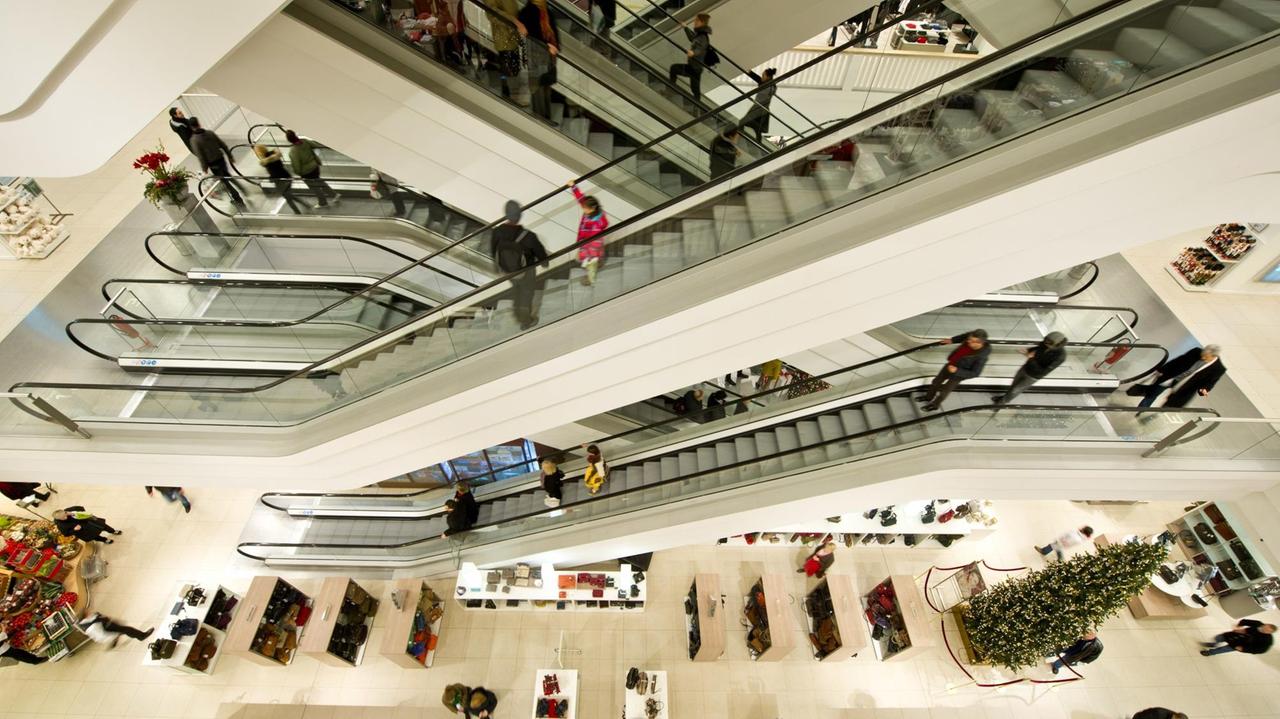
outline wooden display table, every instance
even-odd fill
[[[689,656],[695,662],[715,661],[723,655],[726,643],[725,621],[723,617],[719,576],[715,574],[696,574],[686,599],[686,637],[689,644]],[[691,604],[694,611],[691,615],[687,610]],[[698,639],[696,646],[694,640],[695,633]]]
[[[899,660],[921,653],[924,649],[933,647],[937,644],[930,615],[912,577],[907,575],[891,575],[880,584],[887,585],[892,589],[893,609],[889,614],[893,625],[878,639],[874,639],[874,625],[868,624],[868,631],[872,632],[871,646],[880,661]],[[871,602],[878,602],[878,587],[862,598],[861,608],[865,610],[871,608]]]
[[[796,633],[791,606],[794,600],[786,588],[786,576],[777,574],[765,574],[754,584],[750,594],[746,598],[746,609],[748,626],[748,652],[755,661],[780,661],[796,647]],[[758,618],[763,620],[763,627],[767,628],[767,639],[759,649],[751,645],[753,635],[760,626],[751,622],[750,609],[754,605]],[[758,592],[763,594],[763,603],[759,602]]]
[[[347,577],[327,577],[314,601],[314,614],[298,647],[299,653],[314,657],[320,661],[334,666],[351,667],[360,665],[367,649],[379,603],[363,588]]]
[[[854,657],[867,646],[869,640],[866,622],[855,588],[854,577],[847,575],[827,575],[806,597],[806,612],[809,632],[816,637],[820,637],[819,629],[824,619],[829,618],[834,622],[838,643],[833,650],[825,652],[814,646],[814,656],[820,661],[835,661]]]
[[[380,654],[390,660],[402,666],[412,668],[429,668],[433,662],[443,617],[444,602],[423,579],[401,579],[394,584],[392,604],[389,609]],[[425,653],[415,654],[411,652],[417,643],[415,637],[424,630],[426,634],[423,638]],[[428,621],[432,606],[438,607],[440,615],[433,621]],[[425,624],[425,630],[417,628]],[[421,613],[422,619],[416,619]]]
[[[229,628],[223,647],[223,652],[244,657],[269,666],[289,665],[296,653],[313,604],[310,598],[299,592],[289,583],[275,576],[260,576],[253,579]],[[297,600],[289,605],[298,604],[299,612],[287,611],[277,620],[266,615],[275,598],[296,592]],[[260,630],[274,636],[270,646],[256,643]],[[263,652],[268,649],[272,650],[270,657]],[[289,614],[293,614],[295,619],[289,619]],[[278,606],[272,611],[280,612]]]

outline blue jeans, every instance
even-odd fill
[[[1208,655],[1213,655],[1230,653],[1235,651],[1234,647],[1224,644],[1223,646],[1206,649],[1205,652]],[[1226,642],[1228,635],[1224,633],[1215,636],[1212,640],[1216,643],[1222,643]]]
[[[1149,386],[1143,398],[1138,405],[1142,407],[1151,407],[1159,396],[1169,388],[1157,384]]]

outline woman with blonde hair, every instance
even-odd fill
[[[298,201],[292,190],[293,179],[289,172],[284,166],[281,152],[277,150],[272,150],[261,144],[256,144],[252,147],[260,164],[272,179],[276,191],[282,195],[289,206],[295,214],[302,214]]]
[[[548,507],[558,507],[562,500],[562,486],[565,475],[563,471],[559,469],[556,463],[549,459],[544,459],[541,463],[541,470],[540,483],[547,496],[544,501]]]

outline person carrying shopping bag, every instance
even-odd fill
[[[589,286],[594,284],[597,271],[604,256],[604,241],[594,238],[608,228],[609,221],[598,200],[594,196],[584,195],[573,181],[568,184],[582,210],[577,236],[578,254],[577,258],[586,273],[581,283]]]
[[[583,478],[584,484],[593,495],[599,492],[607,478],[609,469],[598,446],[594,444],[583,444],[583,448],[587,451],[587,466]]]

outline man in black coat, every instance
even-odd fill
[[[231,171],[228,164],[231,160],[231,151],[224,141],[214,132],[204,129],[196,117],[190,117],[187,122],[192,134],[189,143],[192,154],[196,156],[203,171],[217,178],[231,199],[232,203],[242,208],[245,206],[244,200],[230,179]]]
[[[982,329],[976,329],[970,332],[938,341],[939,345],[960,344],[948,357],[947,362],[931,383],[924,397],[919,400],[924,403],[923,409],[927,411],[937,411],[949,395],[961,381],[979,376],[984,368],[991,351],[987,332]]]
[[[1088,664],[1096,660],[1102,654],[1103,646],[1100,640],[1094,632],[1088,632],[1069,647],[1059,652],[1059,656],[1052,664],[1052,673],[1056,675],[1065,664],[1073,666],[1080,663]]]
[[[1217,383],[1226,373],[1226,369],[1220,357],[1220,346],[1211,344],[1203,347],[1196,347],[1177,357],[1166,362],[1158,369],[1155,383],[1143,386],[1146,392],[1138,406],[1150,407],[1161,394],[1172,387],[1172,392],[1161,406],[1177,408],[1186,406],[1196,395],[1207,396]]]
[[[548,267],[549,255],[536,234],[527,230],[520,224],[522,209],[518,201],[510,200],[504,206],[505,222],[494,229],[491,234],[491,253],[500,272],[506,274],[522,272],[513,279],[515,313],[522,329],[528,329],[538,323],[537,293],[542,287],[542,282],[536,273],[536,265],[541,264],[544,268]]]
[[[460,506],[456,500],[450,499],[444,504],[444,510],[447,526],[446,531],[441,534],[442,539],[469,530],[473,524],[466,510]]]
[[[1200,653],[1205,656],[1236,652],[1252,654],[1263,654],[1272,647],[1277,626],[1250,619],[1241,619],[1232,631],[1214,636],[1214,641],[1201,643],[1205,648]]]
[[[190,150],[191,148],[190,141],[192,133],[188,120],[180,109],[172,106],[169,111],[170,117],[169,125],[172,131],[179,136],[184,145]]]
[[[1062,364],[1066,357],[1065,346],[1067,339],[1061,332],[1049,332],[1041,343],[1024,351],[1028,359],[1016,374],[1008,391],[992,400],[996,404],[1006,404]]]

